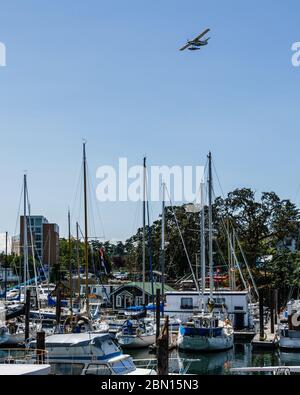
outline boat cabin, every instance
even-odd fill
[[[252,324],[248,306],[249,300],[249,295],[247,291],[218,290],[217,292],[213,292],[213,297],[215,304],[214,311],[218,312],[227,309],[228,317],[231,321],[235,329],[240,330],[247,328],[251,328]],[[190,317],[201,310],[201,297],[197,291],[174,291],[165,293],[166,298],[165,313],[179,319],[183,322],[187,322]],[[204,303],[206,307],[209,298],[209,291],[207,290],[204,294]]]

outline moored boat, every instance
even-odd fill
[[[45,343],[52,374],[63,375],[101,375],[154,374],[152,369],[143,369],[140,371],[134,364],[132,358],[128,355],[124,355],[120,349],[110,337],[108,334],[79,333],[81,334],[60,334],[48,336],[45,341]],[[34,341],[30,343],[30,347],[35,348],[37,343]]]
[[[287,307],[284,313],[279,326],[279,345],[282,350],[291,351],[300,351],[300,300],[293,300],[293,299],[287,303]]]
[[[116,334],[116,339],[122,348],[146,348],[155,343],[156,335],[155,327],[153,322],[149,322],[141,321],[132,322],[131,320],[127,320],[123,325],[122,329]]]

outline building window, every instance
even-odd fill
[[[136,296],[135,300],[135,304],[138,306],[141,306],[143,303],[143,297],[141,296]]]
[[[181,298],[181,309],[192,309],[193,307],[193,298]]]
[[[122,307],[122,297],[118,295],[117,297],[116,295],[116,307]]]
[[[214,298],[215,303],[218,304],[225,304],[225,298],[217,297],[218,298]]]
[[[234,310],[241,311],[243,311],[243,306],[234,306]]]

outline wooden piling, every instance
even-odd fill
[[[160,334],[160,289],[157,289],[156,294],[156,342]]]
[[[166,316],[164,326],[160,335],[157,339],[157,374],[160,375],[168,375],[169,367],[169,318],[170,317]]]
[[[37,360],[37,364],[43,364],[45,361],[45,332],[43,331],[37,333],[36,353]]]
[[[25,309],[25,341],[29,339],[30,335],[29,325],[30,323],[30,310],[31,296],[31,292],[30,290],[26,290],[26,294]]]

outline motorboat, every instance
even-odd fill
[[[108,334],[80,333],[70,333],[68,334],[57,334],[49,336],[45,340],[45,344],[48,355],[48,360],[51,366],[51,373],[57,375],[127,375],[131,374],[136,375],[140,375],[155,374],[155,371],[151,369],[140,369],[136,367],[132,359],[129,355],[124,355],[121,350]],[[36,348],[36,341],[32,341],[29,347]]]

